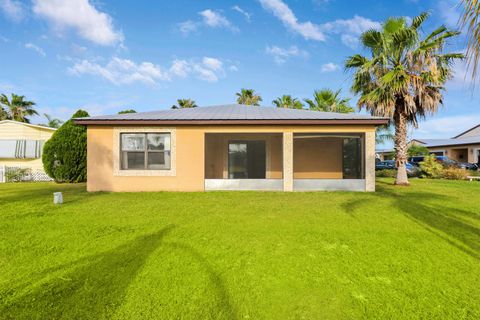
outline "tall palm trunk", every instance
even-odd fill
[[[394,139],[396,154],[396,159],[397,175],[395,183],[397,185],[409,185],[407,173],[406,169],[407,155],[407,120],[406,115],[402,112],[400,108],[396,108],[394,116],[395,132],[395,139]]]

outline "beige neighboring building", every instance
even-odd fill
[[[469,129],[450,139],[413,139],[411,143],[423,145],[428,148],[431,153],[440,156],[446,156],[454,160],[461,162],[480,163],[480,124]]]
[[[343,114],[291,109],[237,105],[218,106],[82,118],[75,119],[75,123],[87,126],[88,145],[87,154],[87,191],[196,191],[219,190],[266,190],[289,191],[340,190],[375,191],[375,126],[386,124],[388,119],[356,114]]]
[[[0,182],[4,181],[5,170],[9,168],[30,168],[32,171],[32,178],[35,180],[49,180],[48,176],[44,173],[41,156],[44,143],[52,136],[56,129],[27,123],[8,120],[2,120],[0,123]]]

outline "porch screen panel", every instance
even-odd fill
[[[363,141],[363,137],[347,137],[343,139],[343,179],[364,179],[364,162]]]

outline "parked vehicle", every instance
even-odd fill
[[[436,156],[436,160],[441,163],[444,167],[451,167],[460,168],[468,170],[478,170],[478,165],[476,164],[461,162],[456,161],[447,157],[448,156]],[[425,157],[423,156],[413,156],[408,159],[409,162],[418,167],[419,167],[421,162],[423,162]]]
[[[396,167],[395,160],[384,160],[386,161],[381,161],[376,163],[376,170],[386,170],[384,169],[391,170],[396,169]],[[408,174],[412,174],[419,170],[418,169],[418,168],[412,164],[408,162],[406,164],[406,169]]]

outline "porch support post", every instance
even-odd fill
[[[375,131],[369,131],[365,133],[365,182],[366,186],[365,187],[365,191],[369,191],[371,192],[375,191]]]
[[[283,187],[284,191],[288,191],[289,192],[293,191],[293,132],[284,132],[283,135]]]

